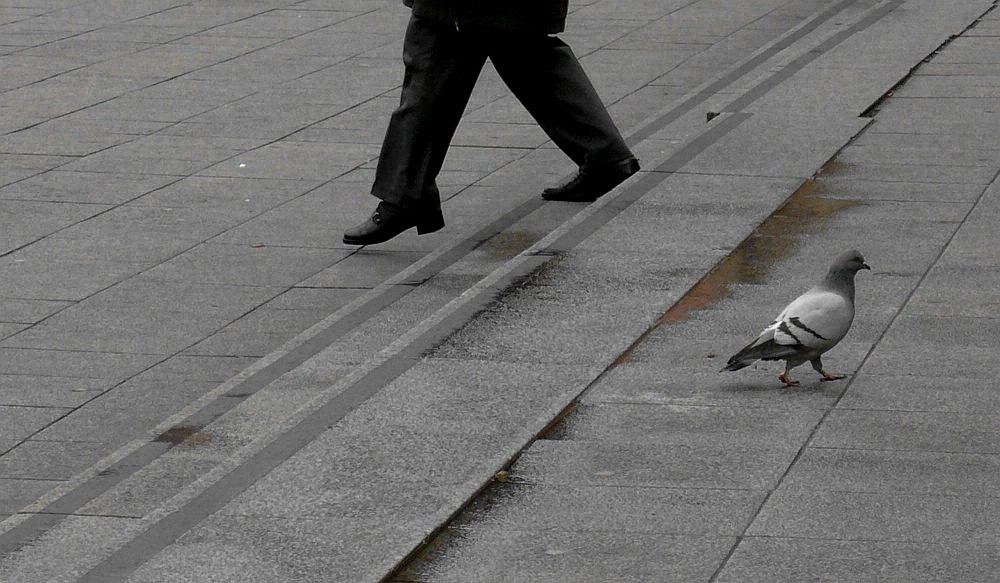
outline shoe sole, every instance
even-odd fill
[[[387,235],[383,234],[376,237],[352,237],[345,235],[342,243],[350,245],[370,245],[382,243],[388,241],[411,228],[416,227],[418,235],[429,234],[441,230],[445,225],[444,221],[442,217],[436,217]]]
[[[638,162],[636,161],[629,169],[629,173],[620,175],[612,184],[606,186],[600,194],[590,194],[578,196],[561,196],[557,193],[552,191],[552,189],[548,189],[541,194],[542,199],[549,201],[572,202],[593,202],[606,194],[633,176],[640,168]]]

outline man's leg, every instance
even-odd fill
[[[556,37],[536,34],[516,34],[490,43],[490,57],[502,79],[550,137],[572,160],[582,167],[615,163],[633,156],[624,141],[603,103],[570,47]]]
[[[439,193],[435,180],[442,166],[450,143],[486,58],[485,53],[453,27],[430,19],[411,16],[404,41],[403,56],[405,71],[400,104],[391,117],[378,162],[371,194],[383,200],[368,220],[346,231],[342,240],[347,244],[362,245],[382,243],[413,227],[421,234],[437,231],[444,226]]]
[[[414,16],[410,21],[404,42],[403,57],[405,72],[400,105],[392,115],[382,147],[372,191],[373,195],[397,206],[413,209],[439,209],[440,202],[435,180],[441,168],[451,141],[487,56],[452,26],[435,21]]]
[[[570,47],[556,37],[537,34],[496,34],[489,43],[490,57],[503,80],[556,145],[582,169],[580,175],[560,190],[553,200],[594,200],[638,170],[638,164],[589,79]]]

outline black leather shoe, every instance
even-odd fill
[[[557,187],[545,189],[542,194],[543,199],[554,201],[591,202],[602,196],[631,176],[639,170],[638,160],[634,158],[629,158],[615,164],[591,169],[583,169],[572,179],[565,184]]]
[[[389,240],[412,227],[416,227],[418,234],[432,233],[444,227],[444,220],[439,208],[429,212],[421,212],[410,210],[382,201],[378,206],[369,219],[344,233],[343,240],[344,244],[359,245],[367,245],[381,243]]]

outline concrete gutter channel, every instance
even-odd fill
[[[644,171],[610,195],[589,206],[456,297],[344,377],[342,340],[421,285],[450,274],[473,249],[541,208],[540,201],[530,200],[479,232],[431,254],[320,323],[156,428],[154,441],[136,440],[2,524],[0,575],[16,580],[81,581],[195,579],[207,556],[186,557],[184,541],[190,537],[194,554],[199,540],[225,540],[226,524],[293,526],[305,539],[302,552],[321,554],[343,581],[387,579],[457,514],[638,341],[679,310],[701,307],[705,284],[759,236],[761,225],[799,199],[809,199],[808,185],[814,174],[871,122],[860,116],[926,57],[992,7],[992,1],[968,1],[943,7],[932,1],[891,0],[854,13],[856,0],[828,7],[676,105],[645,120],[629,138],[644,161]],[[688,178],[715,175],[723,205],[731,212],[708,237],[668,216]],[[184,460],[212,466],[197,480],[146,512],[123,515],[105,511],[120,496],[143,491]],[[864,58],[873,40],[899,33],[885,62],[851,84],[827,85],[808,74],[825,58]],[[679,145],[669,143],[679,132],[692,137]],[[707,111],[722,112],[706,124]],[[343,547],[329,548],[334,536]],[[310,548],[320,538],[327,546]]]

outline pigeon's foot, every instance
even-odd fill
[[[790,379],[786,374],[786,372],[782,371],[784,372],[779,373],[778,377],[781,382],[787,387],[799,386],[800,382],[796,380]]]
[[[831,381],[846,379],[846,375],[824,374],[820,380],[823,381]]]

